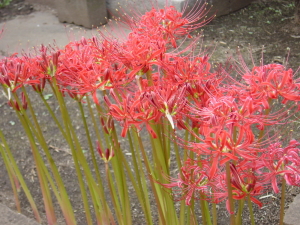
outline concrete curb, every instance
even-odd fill
[[[0,225],[40,225],[37,222],[21,214],[10,209],[6,206],[0,203],[0,216],[1,220],[0,221]]]
[[[299,225],[300,223],[300,194],[298,194],[294,199],[292,203],[290,205],[288,210],[286,211],[284,220],[284,224],[287,225]]]

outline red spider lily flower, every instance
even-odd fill
[[[260,177],[255,176],[256,169],[253,165],[251,161],[244,160],[237,163],[238,167],[231,163],[230,167],[231,175],[232,195],[233,198],[239,200],[249,196],[251,201],[261,207],[262,203],[254,197],[261,195],[264,191],[266,187],[260,181]],[[228,189],[226,181],[226,175],[224,166],[220,174],[214,182],[212,197],[214,203],[219,203],[226,200],[226,208],[230,214],[234,214],[234,212],[230,211],[230,207],[228,197]]]
[[[241,125],[236,125],[231,129],[235,129],[235,131],[232,130],[231,133],[227,139],[225,143],[226,148],[232,152],[234,154],[242,158],[249,160],[255,160],[256,156],[259,151],[260,150],[255,147],[257,145],[252,131],[250,127],[249,126]],[[233,136],[233,132],[237,132],[236,133],[235,139]]]
[[[225,131],[217,131],[214,129],[210,129],[210,131],[205,138],[200,141],[200,143],[196,142],[192,143],[189,143],[188,148],[190,150],[200,155],[205,155],[209,157],[211,162],[210,169],[210,177],[214,176],[217,170],[219,165],[222,165],[228,161],[232,160],[237,162],[238,158],[232,151],[230,151],[226,146],[226,141],[229,137],[228,133]]]
[[[198,142],[189,143],[188,148],[189,149],[201,155],[206,155],[211,157],[211,169],[210,176],[213,176],[219,164],[221,165],[230,160],[237,161],[239,157],[249,160],[253,160],[257,158],[256,154],[260,151],[256,146],[257,144],[254,138],[253,132],[251,128],[251,122],[250,124],[237,114],[239,110],[234,98],[230,96],[226,96],[218,98],[211,97],[206,104],[208,106],[198,109],[193,109],[192,113],[189,117],[193,120],[198,121],[200,135],[193,133]]]
[[[166,83],[167,84],[161,84],[161,86],[157,88],[155,87],[150,91],[144,92],[142,95],[142,99],[146,100],[154,107],[165,115],[169,121],[173,129],[174,129],[174,124],[173,117],[178,115],[184,107],[187,101],[185,97],[186,91],[186,90],[185,86],[179,87],[175,87]]]
[[[46,79],[45,77],[40,79],[40,83],[38,84],[33,84],[31,85],[34,90],[35,91],[39,93],[42,93],[45,87],[46,83]]]
[[[134,113],[134,107],[128,107],[128,96],[127,98],[123,100],[122,104],[117,105],[115,104],[110,103],[107,96],[106,95],[104,99],[109,108],[109,115],[110,115],[115,119],[122,122],[123,129],[122,130],[121,136],[124,137],[126,136],[129,126],[130,125],[128,121],[133,119],[132,116]]]
[[[100,119],[101,124],[105,132],[105,133],[110,134],[113,128],[113,121],[111,116],[107,116],[105,117],[101,116]]]
[[[269,171],[264,173],[264,178],[263,182],[267,183],[270,182],[275,193],[279,193],[279,189],[277,185],[277,180],[279,177],[279,175],[284,177],[286,181],[289,185],[298,186],[300,185],[300,155],[299,157],[300,149],[300,143],[292,139],[287,147],[283,148],[281,147],[281,143],[279,142],[270,145],[266,152],[267,153],[262,154],[261,158],[260,163],[261,168],[267,168]]]
[[[60,52],[62,52],[55,76],[58,83],[62,91],[84,96],[84,95],[89,94],[93,95],[95,101],[97,104],[96,91],[99,90],[104,90],[112,87],[113,86],[110,79],[112,74],[111,73],[112,69],[109,62],[100,59],[93,56],[94,52],[94,48],[89,45],[83,45],[79,43],[74,42],[65,47],[66,48]]]
[[[22,107],[25,111],[27,108],[27,100],[25,95],[22,91],[21,95]]]
[[[165,57],[162,61],[161,66],[164,71],[164,78],[171,82],[175,84],[181,85],[185,83],[192,83],[197,81],[201,81],[202,87],[208,81],[212,81],[215,77],[216,74],[210,72],[211,66],[209,62],[208,63],[209,58],[207,55],[203,57],[198,57],[200,56],[195,57],[187,56],[185,57],[173,55],[169,58]],[[192,92],[195,93],[197,92]]]
[[[292,171],[292,173],[287,173],[284,175],[285,181],[286,179],[287,184],[295,186],[300,186],[300,143],[295,140],[291,140],[289,144],[285,149],[284,147],[284,154],[282,158],[282,159],[287,170]]]
[[[205,25],[211,21],[214,16],[211,17],[205,20],[208,10],[206,10],[206,4],[202,4],[198,3],[187,13],[182,13],[177,11],[174,6],[167,6],[163,9],[157,9],[153,8],[139,19],[133,20],[135,19],[128,18],[128,23],[132,30],[137,30],[140,32],[154,34],[160,33],[164,35],[164,39],[168,40],[172,44],[175,49],[176,47],[176,41],[181,35],[181,37],[188,34],[192,31],[197,29]],[[188,9],[185,6],[184,9]]]
[[[0,62],[0,83],[5,85],[7,87],[12,91],[15,91],[23,86],[28,85],[35,85],[40,84],[40,80],[44,78],[45,76],[38,62],[38,58],[31,58],[23,56],[19,58],[17,57],[10,57],[5,59]]]
[[[86,44],[84,45],[79,42],[71,43],[62,50],[62,54],[60,57],[60,64],[56,73],[56,78],[62,90],[65,91],[83,95],[90,93],[93,96],[95,103],[99,103],[96,95],[96,91],[122,87],[128,85],[135,77],[138,70],[134,71],[129,71],[122,63],[112,56],[112,53],[102,52],[103,48],[99,43],[95,42],[95,38],[91,39],[85,40]],[[104,53],[110,55],[103,55]]]
[[[256,196],[261,195],[264,188],[261,183],[257,182],[258,180],[256,176],[254,175],[253,171],[243,171],[243,168],[237,168],[234,164],[230,164],[231,178],[231,183],[234,189],[232,190],[233,194],[233,198],[239,200],[249,196],[251,201],[256,204],[260,207],[262,207],[262,203],[253,196]]]
[[[192,119],[199,120],[205,124],[212,126],[218,126],[222,129],[226,127],[228,124],[232,124],[232,119],[231,119],[233,114],[232,112],[236,106],[235,105],[235,99],[230,96],[224,96],[220,97],[210,96],[210,97],[207,101],[205,106],[200,108],[194,107],[192,104],[189,108],[193,114]]]
[[[182,194],[179,200],[185,199],[186,205],[190,205],[191,198],[201,198],[199,194],[204,194],[205,200],[209,200],[212,194],[211,190],[214,185],[214,177],[209,177],[209,165],[205,160],[197,161],[190,159],[188,159],[181,168],[180,173],[177,178],[170,178],[170,183],[164,184],[160,184],[166,188],[172,189],[175,188],[174,191],[178,190]]]
[[[139,34],[135,32],[129,33],[128,39],[124,43],[118,44],[118,50],[114,52],[111,56],[111,60],[116,61],[125,65],[129,70],[135,71],[134,75],[138,72],[146,73],[150,68],[153,63],[154,65],[156,61],[161,59],[166,50],[165,46],[165,42],[159,34],[155,36],[146,33],[144,34]]]
[[[149,107],[149,104],[143,103],[141,101],[139,92],[132,93],[128,93],[125,95],[119,92],[120,98],[115,94],[114,90],[110,90],[110,96],[115,100],[116,104],[114,104],[109,100],[108,96],[104,96],[104,100],[107,105],[109,110],[108,113],[110,115],[116,120],[121,122],[123,127],[121,135],[123,137],[125,137],[130,126],[133,125],[139,129],[140,129],[140,126],[144,124],[149,132],[154,139],[158,137],[149,124],[149,122],[153,120],[157,120],[158,116],[159,116],[157,110],[153,110],[153,108]]]
[[[21,105],[16,101],[18,100],[10,100],[8,101],[8,105],[10,106],[16,110],[20,112],[23,110],[26,110],[27,108],[27,101],[25,96],[23,92],[21,92]]]
[[[41,45],[41,48],[40,46],[39,50],[41,57],[41,59],[40,64],[42,68],[43,68],[45,72],[47,71],[50,65],[49,63],[50,59],[49,61],[49,56],[47,52],[48,50],[48,48],[43,45]]]
[[[293,79],[293,73],[292,69],[286,70],[283,65],[273,64],[258,67],[254,67],[251,73],[247,73],[243,75],[243,78],[249,86],[248,87],[249,92],[250,92],[252,97],[257,100],[262,102],[267,109],[268,107],[267,99],[276,99],[280,96],[284,97],[284,102],[289,101],[287,100],[294,101],[300,101],[300,94],[299,83]]]

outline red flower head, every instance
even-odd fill
[[[179,200],[185,199],[186,205],[190,205],[191,198],[203,198],[198,195],[203,194],[204,198],[208,201],[210,199],[212,194],[211,190],[214,185],[214,181],[215,177],[209,177],[209,166],[206,160],[197,161],[190,159],[188,159],[181,168],[180,174],[179,174],[177,179],[171,178],[170,180],[171,182],[167,184],[161,184],[167,188],[177,188],[173,191],[177,190],[180,191],[182,196]]]
[[[262,168],[265,167],[269,171],[264,173],[264,183],[271,183],[275,193],[279,193],[279,189],[277,185],[277,181],[280,176],[283,176],[287,183],[287,184],[295,186],[300,186],[300,148],[300,143],[292,139],[287,147],[283,148],[281,143],[279,142],[272,144],[261,157],[260,164]]]
[[[252,202],[256,204],[260,207],[262,207],[262,203],[253,196],[256,196],[261,195],[264,188],[261,183],[257,182],[258,178],[254,175],[253,171],[248,169],[249,168],[242,169],[244,168],[237,168],[234,164],[230,164],[231,178],[232,176],[231,183],[234,189],[233,190],[233,198],[238,200],[246,197],[249,195]]]

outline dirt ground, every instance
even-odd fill
[[[34,7],[30,4],[27,3],[23,0],[12,0],[10,4],[7,6],[0,8],[0,22],[3,22],[13,18],[19,15],[27,15],[33,12],[34,11]]]
[[[293,22],[293,13],[294,11],[293,0],[261,0],[251,4],[247,7],[229,15],[214,19],[212,22],[203,28],[204,40],[203,45],[207,47],[209,52],[214,52],[211,58],[215,64],[226,61],[228,57],[238,58],[236,52],[238,48],[251,68],[250,60],[252,55],[258,66],[263,55],[263,63],[280,63],[297,70],[300,64],[300,25]],[[24,175],[28,185],[40,209],[41,214],[45,218],[41,193],[38,187],[38,180],[33,162],[29,145],[22,128],[13,112],[6,103],[6,100],[0,92],[0,128],[4,133],[7,139]],[[74,174],[74,168],[69,150],[61,140],[60,136],[54,125],[52,126],[48,115],[45,108],[39,106],[39,102],[37,98],[33,97],[34,104],[49,145],[53,151],[53,156],[61,172],[69,193],[78,221],[78,225],[85,225],[85,220],[80,195],[80,191],[76,183],[76,178]],[[266,193],[267,198],[261,199],[264,204],[262,210],[255,207],[256,221],[258,225],[263,225],[278,224],[280,196]],[[22,0],[13,0],[9,6],[0,9],[0,22],[6,21],[18,15],[24,15],[32,13],[36,8]],[[15,210],[14,202],[9,180],[4,167],[3,161],[0,159],[0,201]],[[81,140],[85,143],[84,132],[80,123],[80,117],[79,112],[74,110],[72,114],[77,131]],[[134,218],[134,224],[140,225],[145,224],[137,203],[132,206]],[[22,192],[20,196],[22,204],[22,213],[30,217],[33,217],[30,207],[25,196]],[[286,209],[300,191],[300,188],[288,187]],[[226,210],[221,207],[219,213],[219,224],[228,224],[228,214]],[[293,129],[296,134],[295,138],[299,140],[300,133],[299,125],[295,124],[288,129]],[[250,224],[247,209],[244,214],[244,224]],[[49,103],[53,108],[57,108],[57,103],[49,96]],[[58,211],[59,224],[64,224],[63,219],[60,218],[61,214]],[[72,108],[75,103],[69,100],[68,104]],[[249,46],[251,50],[249,54]],[[288,61],[286,61],[288,55]]]

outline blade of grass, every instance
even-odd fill
[[[13,168],[13,164],[12,166],[3,148],[1,142],[0,144],[0,149],[1,155],[7,171],[11,183],[11,187],[12,187],[15,200],[16,207],[18,212],[21,213],[21,208],[19,199],[18,194],[19,190],[20,192],[19,183],[18,185],[19,182]]]
[[[4,149],[2,149],[7,155],[13,167],[14,171],[16,174],[23,190],[30,204],[34,214],[37,222],[41,223],[41,218],[38,211],[37,207],[29,190],[18,167],[14,158],[6,141],[2,132],[0,130],[0,137],[4,146]]]

